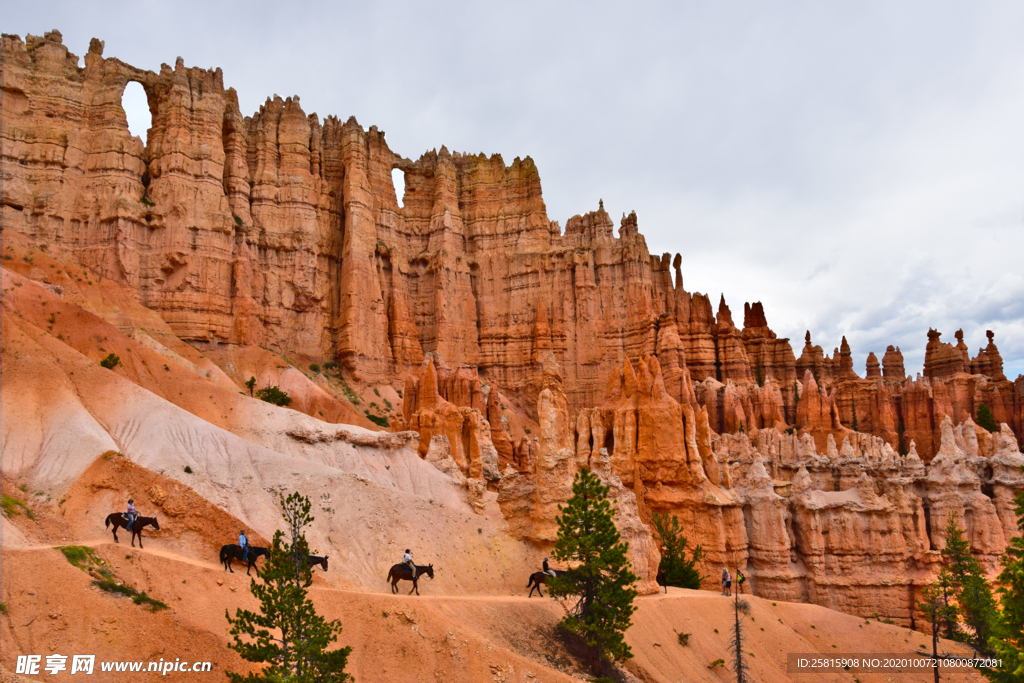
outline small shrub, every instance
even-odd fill
[[[120,359],[118,355],[114,353],[110,353],[107,357],[100,361],[100,365],[107,369],[112,369],[116,367],[119,363]]]
[[[380,397],[380,393],[378,388],[376,386],[373,391],[379,397]]]
[[[707,668],[710,669],[714,669],[718,666],[726,664],[723,658],[719,658],[710,663]]]
[[[184,472],[190,474],[194,473],[190,466],[186,465],[184,468]]]
[[[287,406],[293,401],[288,394],[275,385],[256,390],[256,397],[266,402],[279,406]]]
[[[676,632],[678,641],[681,646],[688,646],[689,638],[692,634],[690,633]]]
[[[332,370],[336,369],[338,366],[337,362],[332,361],[328,361],[330,362],[325,362],[323,366],[325,370],[331,371]]]
[[[148,196],[144,195],[141,200],[141,202],[144,206],[152,208],[155,204]]]
[[[243,225],[243,221],[242,220],[238,215],[233,213],[232,216],[237,226],[241,227]]]
[[[311,363],[309,366],[310,371],[314,372],[315,373],[319,373],[321,369],[320,365],[316,363]]]
[[[34,520],[35,518],[30,508],[22,501],[16,498],[5,495],[0,498],[0,508],[5,516],[12,517],[21,514],[23,511],[28,518]]]
[[[367,413],[367,418],[372,422],[380,426],[385,428],[389,428],[389,423],[386,417],[374,415]]]
[[[0,602],[0,614],[7,615],[9,614],[9,610],[8,605],[4,602]]]
[[[254,388],[256,384],[256,380],[255,377],[251,376],[250,379],[245,382],[245,385],[248,389],[251,397],[253,394]]]
[[[391,403],[388,399],[383,399],[384,403],[386,407],[386,410],[390,411],[394,409]]]
[[[402,390],[397,390],[397,393],[400,398],[404,398]]]

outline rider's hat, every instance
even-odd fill
[[[134,499],[131,498],[127,501],[130,503],[134,503]]]

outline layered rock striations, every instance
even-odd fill
[[[534,417],[544,357],[554,351],[562,370],[566,397],[572,412],[600,404],[605,377],[624,360],[656,354],[663,363],[666,390],[685,403],[694,391],[716,432],[799,424],[801,386],[809,369],[822,390],[831,392],[841,426],[878,435],[905,451],[908,434],[926,460],[938,449],[940,420],[947,413],[960,423],[983,401],[1020,436],[1024,391],[1006,380],[994,342],[973,358],[930,333],[924,382],[907,383],[898,349],[886,350],[880,378],[877,362],[870,362],[866,378],[857,376],[846,344],[830,358],[807,339],[800,357],[770,329],[761,302],[745,305],[740,329],[723,297],[714,311],[709,296],[684,290],[680,255],[650,255],[634,214],[622,217],[617,237],[605,207],[568,219],[564,231],[547,217],[537,168],[528,157],[506,166],[501,157],[432,151],[413,162],[391,151],[380,130],[304,112],[298,97],[269,99],[253,116],[243,116],[220,71],[163,65],[157,74],[103,56],[103,42],[93,40],[81,66],[55,30],[41,38],[4,35],[3,226],[75,259],[98,275],[127,284],[186,341],[256,345],[342,363],[347,375],[362,383],[395,382],[434,352],[458,366],[470,366]],[[153,118],[145,146],[129,133],[120,100],[127,82],[143,84]],[[390,176],[396,168],[405,174],[405,195],[398,199]]]

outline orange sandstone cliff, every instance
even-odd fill
[[[552,542],[557,505],[568,497],[574,471],[589,466],[613,488],[620,524],[645,590],[652,590],[659,549],[647,526],[654,511],[677,514],[707,553],[706,573],[726,564],[748,567],[758,593],[913,621],[913,593],[931,574],[948,512],[962,516],[975,552],[991,568],[1013,530],[1011,494],[1021,486],[1019,445],[1024,431],[1024,379],[1007,380],[994,338],[972,358],[958,332],[955,346],[930,329],[923,376],[908,378],[898,345],[868,356],[862,377],[845,338],[830,356],[807,335],[800,355],[769,327],[762,303],[745,304],[741,328],[726,301],[684,289],[680,255],[650,255],[635,213],[622,217],[618,228],[603,207],[568,219],[564,228],[548,219],[534,161],[432,150],[413,162],[389,149],[382,130],[303,111],[298,97],[274,98],[246,117],[220,71],[165,65],[155,74],[103,56],[103,44],[94,38],[83,60],[70,54],[56,30],[43,37],[3,35],[2,228],[59,260],[131,293],[131,304],[154,314],[173,335],[225,364],[215,377],[234,392],[240,374],[227,366],[257,347],[339,365],[357,387],[402,387],[404,401],[392,427],[418,432],[418,454],[464,485],[477,512],[494,495],[516,537],[541,545]],[[129,133],[120,97],[130,80],[146,89],[153,121],[146,144]],[[363,418],[325,393],[296,406],[327,421],[360,423]],[[983,402],[1001,426],[992,435],[972,422]],[[334,438],[308,429],[290,437],[313,444]],[[397,168],[405,174],[405,196],[397,197],[390,175]]]

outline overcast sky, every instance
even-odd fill
[[[432,148],[533,157],[540,170],[549,217],[564,225],[569,216],[595,209],[600,197],[613,217],[635,209],[652,253],[680,252],[686,289],[725,296],[739,325],[744,301],[763,301],[770,326],[800,353],[806,328],[829,353],[846,334],[860,374],[869,350],[881,356],[887,344],[901,345],[911,375],[920,371],[928,326],[939,328],[947,342],[961,326],[973,355],[992,328],[1011,380],[1024,368],[1024,2],[846,2],[482,3],[120,2],[3,2],[2,31],[21,35],[59,28],[70,51],[84,56],[92,36],[106,41],[105,54],[153,71],[181,55],[188,66],[223,67],[225,84],[237,89],[243,114],[253,113],[268,95],[300,95],[305,112],[356,118],[386,131],[390,148],[411,159]]]

